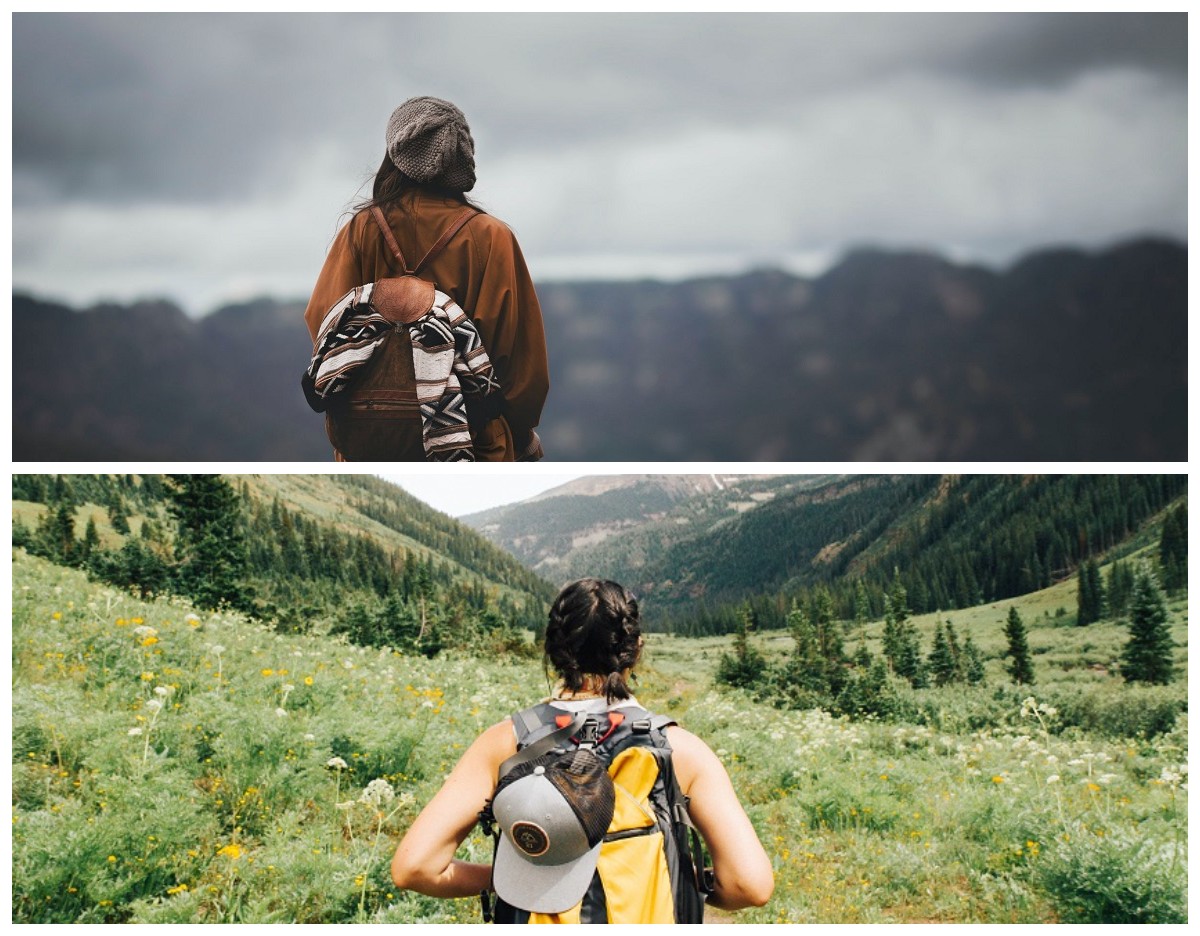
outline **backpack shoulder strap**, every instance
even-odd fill
[[[480,212],[476,209],[468,206],[455,217],[418,263],[410,270],[381,208],[377,205],[372,205],[370,211],[387,245],[399,262],[404,273],[410,275],[417,275],[432,258],[436,256],[471,218]]]
[[[370,211],[388,247],[399,261],[402,269],[405,273],[409,273],[408,266],[381,208],[377,205],[372,205]]]
[[[433,257],[437,255],[470,219],[480,212],[476,209],[468,206],[453,219],[450,224],[417,264],[412,271],[414,275],[418,274]]]
[[[514,768],[537,758],[548,752],[581,729],[587,718],[586,713],[578,713],[569,721],[560,727],[556,726],[552,716],[549,723],[555,729],[528,744],[525,740],[539,728],[546,725],[544,710],[554,711],[551,706],[542,705],[516,713],[512,717],[517,734],[518,752],[501,763],[498,772],[498,779],[502,778]]]

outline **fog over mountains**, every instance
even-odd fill
[[[551,392],[541,426],[548,457],[558,460],[1184,460],[1187,440],[1187,251],[1178,243],[1145,238],[1096,253],[1061,248],[1033,253],[1003,272],[957,264],[929,253],[864,250],[850,254],[821,277],[806,279],[776,271],[667,283],[556,283],[540,286],[551,362]],[[13,296],[13,447],[15,460],[328,460],[321,418],[308,409],[298,387],[311,348],[301,317],[303,301],[264,300],[225,308],[197,321],[167,303],[95,307],[81,312],[19,293]]]

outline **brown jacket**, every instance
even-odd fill
[[[477,459],[512,461],[538,443],[532,431],[538,424],[549,386],[545,340],[540,308],[530,276],[514,234],[504,223],[486,213],[475,215],[421,272],[471,316],[482,337],[505,400],[504,416],[490,422],[475,441]],[[322,319],[334,303],[354,287],[402,272],[368,211],[360,211],[337,233],[303,316],[314,341]],[[415,190],[385,212],[397,242],[409,266],[415,265],[463,207],[459,201]]]

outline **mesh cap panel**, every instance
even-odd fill
[[[572,809],[585,833],[589,846],[594,846],[602,840],[610,825],[615,808],[615,789],[604,764],[592,750],[577,748],[563,753],[550,752],[514,768],[498,784],[495,796],[518,780],[541,771]]]

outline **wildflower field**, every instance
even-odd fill
[[[328,636],[278,634],[233,614],[198,613],[179,600],[145,601],[13,550],[12,850],[13,922],[469,922],[480,919],[476,901],[437,901],[393,889],[387,870],[394,844],[471,739],[483,728],[545,694],[546,680],[539,663],[443,653],[433,659],[358,648]],[[711,675],[727,639],[688,640],[651,635],[637,693],[647,707],[672,713],[720,754],[776,867],[776,894],[764,908],[735,915],[738,922],[1186,922],[1187,714],[1177,714],[1168,730],[1121,731],[1120,711],[1186,705],[1186,681],[1130,693],[1088,666],[1061,666],[1027,692],[1001,685],[999,659],[989,659],[989,686],[927,691],[919,723],[848,722],[817,711],[780,711],[739,692],[714,690]],[[1109,729],[1089,730],[1059,708],[1067,693],[1094,699]],[[1186,660],[1186,600],[1171,604],[1173,631]],[[476,832],[459,853],[486,861],[491,842]]]

